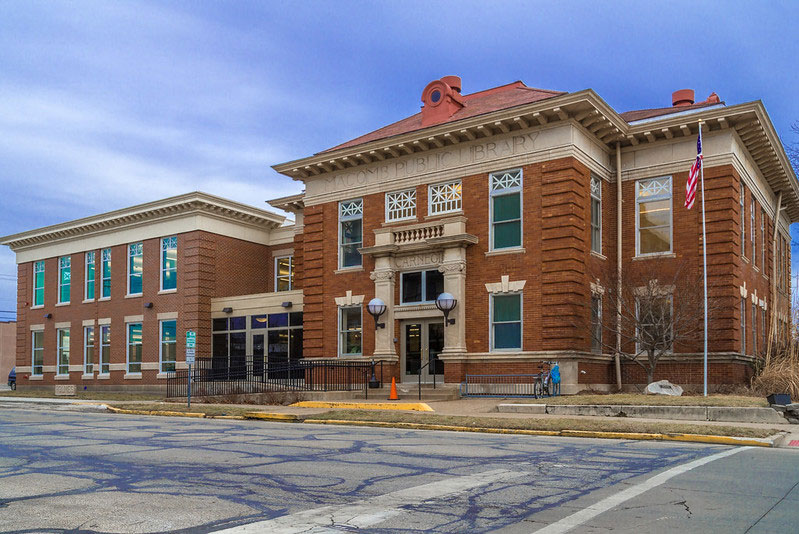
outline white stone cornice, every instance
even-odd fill
[[[501,281],[496,283],[486,283],[485,285],[487,292],[492,294],[509,293],[522,291],[526,283],[526,280],[510,281],[509,279],[509,275],[501,275]]]
[[[345,296],[335,298],[336,305],[340,307],[357,306],[362,305],[365,295],[353,295],[351,290],[347,290]]]

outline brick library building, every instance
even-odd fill
[[[591,89],[569,93],[531,88],[519,82],[464,95],[457,76],[447,76],[424,87],[419,113],[317,154],[274,166],[276,171],[305,185],[302,193],[268,201],[274,209],[293,214],[293,221],[271,211],[196,192],[0,238],[15,253],[18,264],[16,346],[17,381],[20,389],[70,384],[95,390],[162,390],[173,371],[186,368],[185,332],[196,331],[196,354],[225,366],[244,364],[256,375],[273,363],[321,360],[381,362],[384,381],[462,383],[468,375],[514,375],[535,373],[544,360],[560,363],[563,393],[646,384],[647,372],[629,358],[644,351],[633,335],[664,323],[674,328],[685,307],[696,314],[692,338],[676,332],[657,365],[653,379],[668,379],[685,387],[702,387],[704,353],[701,302],[688,293],[703,286],[702,200],[706,216],[707,276],[711,306],[708,348],[710,388],[747,383],[755,363],[790,322],[790,223],[799,221],[799,185],[762,101],[727,106],[715,93],[698,102],[690,89],[652,97],[668,106],[618,113]],[[656,284],[663,297],[659,316],[622,328],[622,286],[635,282],[634,293]],[[686,183],[702,129],[704,188],[692,210],[684,208]],[[645,313],[636,304],[630,314]]]

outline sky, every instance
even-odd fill
[[[567,91],[591,88],[618,111],[669,106],[673,90],[695,88],[698,101],[715,91],[728,105],[762,99],[784,143],[799,141],[789,128],[799,117],[796,21],[799,17],[799,2],[617,2],[539,1],[375,2],[159,1],[47,2],[3,0],[0,4],[0,235],[6,235],[196,190],[265,208],[268,199],[300,192],[302,184],[277,174],[269,166],[315,153],[420,111],[421,91],[431,81],[450,74],[462,76],[464,94],[522,79],[528,86]],[[7,247],[0,247],[0,321],[15,316],[15,258]],[[799,265],[799,248],[792,256]]]

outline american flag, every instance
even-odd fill
[[[698,139],[697,142],[697,157],[692,165],[686,185],[686,194],[685,207],[690,210],[693,207],[696,196],[697,183],[702,167],[703,156],[702,149],[701,126],[700,126]]]

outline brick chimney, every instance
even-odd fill
[[[690,89],[682,89],[672,93],[672,103],[673,107],[678,107],[689,106],[695,103],[695,94],[694,90]]]
[[[423,103],[422,110],[422,126],[425,127],[445,122],[464,106],[463,99],[460,94],[461,90],[461,78],[457,76],[446,76],[438,80],[429,83],[423,91],[421,99]]]

